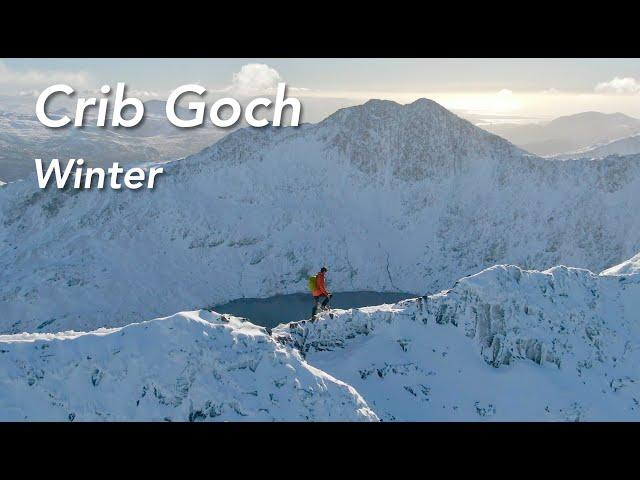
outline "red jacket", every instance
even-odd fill
[[[316,288],[313,292],[312,295],[315,297],[322,295],[324,295],[328,296],[328,291],[326,290],[325,283],[325,277],[324,279],[325,273],[323,272],[319,272],[316,276]]]

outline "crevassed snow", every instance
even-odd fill
[[[307,364],[295,350],[277,344],[261,328],[237,318],[204,311],[194,311],[123,327],[86,333],[70,332],[55,334],[24,334],[0,336],[0,420],[65,420],[78,421],[113,420],[176,421],[245,420],[377,420],[376,416],[353,388]]]
[[[561,264],[585,267],[597,272],[640,251],[640,201],[640,156],[576,162],[551,161],[535,157],[459,118],[433,102],[424,99],[405,106],[386,101],[371,101],[364,105],[340,110],[319,124],[290,128],[241,129],[199,154],[168,165],[153,191],[41,191],[27,182],[11,183],[0,189],[0,333],[91,330],[104,326],[117,326],[245,297],[256,298],[306,291],[306,278],[323,264],[330,266],[329,285],[335,291],[401,291],[432,293],[449,286],[459,278],[501,262],[542,269]]]
[[[355,387],[382,420],[640,420],[640,385],[637,367],[640,362],[640,326],[636,318],[640,307],[640,276],[618,277],[596,275],[587,270],[559,266],[543,272],[524,270],[515,266],[499,265],[462,279],[451,289],[437,294],[404,301],[397,304],[325,313],[316,322],[302,322],[279,326],[272,332],[276,339],[303,352],[308,362]]]

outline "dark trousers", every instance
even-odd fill
[[[322,307],[325,307],[328,303],[330,299],[331,298],[326,295],[322,294],[321,295],[312,297],[314,298],[314,305],[312,311],[312,316],[316,315],[318,309],[318,305],[321,297],[325,297],[321,304]]]

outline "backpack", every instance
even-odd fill
[[[317,286],[317,279],[315,275],[314,276],[310,276],[308,279],[308,286],[309,290],[313,293],[316,290]]]

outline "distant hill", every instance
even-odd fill
[[[568,153],[587,148],[597,144],[607,143],[636,134],[640,134],[640,120],[621,113],[606,114],[598,112],[584,112],[578,114],[560,117],[546,124],[507,124],[485,125],[484,129],[507,139],[518,146],[534,154],[548,156]]]
[[[89,114],[83,128],[72,128],[50,129],[41,124],[33,112],[22,113],[11,110],[3,110],[5,104],[0,104],[0,178],[10,182],[28,177],[35,174],[34,158],[43,158],[46,162],[53,158],[74,158],[81,155],[91,166],[105,166],[117,161],[122,165],[131,165],[172,160],[193,154],[214,143],[230,131],[209,125],[199,128],[181,129],[170,124],[164,113],[164,102],[154,101],[145,103],[146,118],[137,126],[132,128],[110,127],[100,128],[91,123]],[[50,113],[65,114],[73,117],[67,109],[62,108]],[[188,116],[189,112],[178,108],[178,115]]]
[[[554,158],[561,159],[589,158],[594,159],[599,159],[614,155],[632,155],[640,153],[640,134],[634,135],[607,143],[593,146],[585,149],[577,150],[577,151],[554,156]]]

